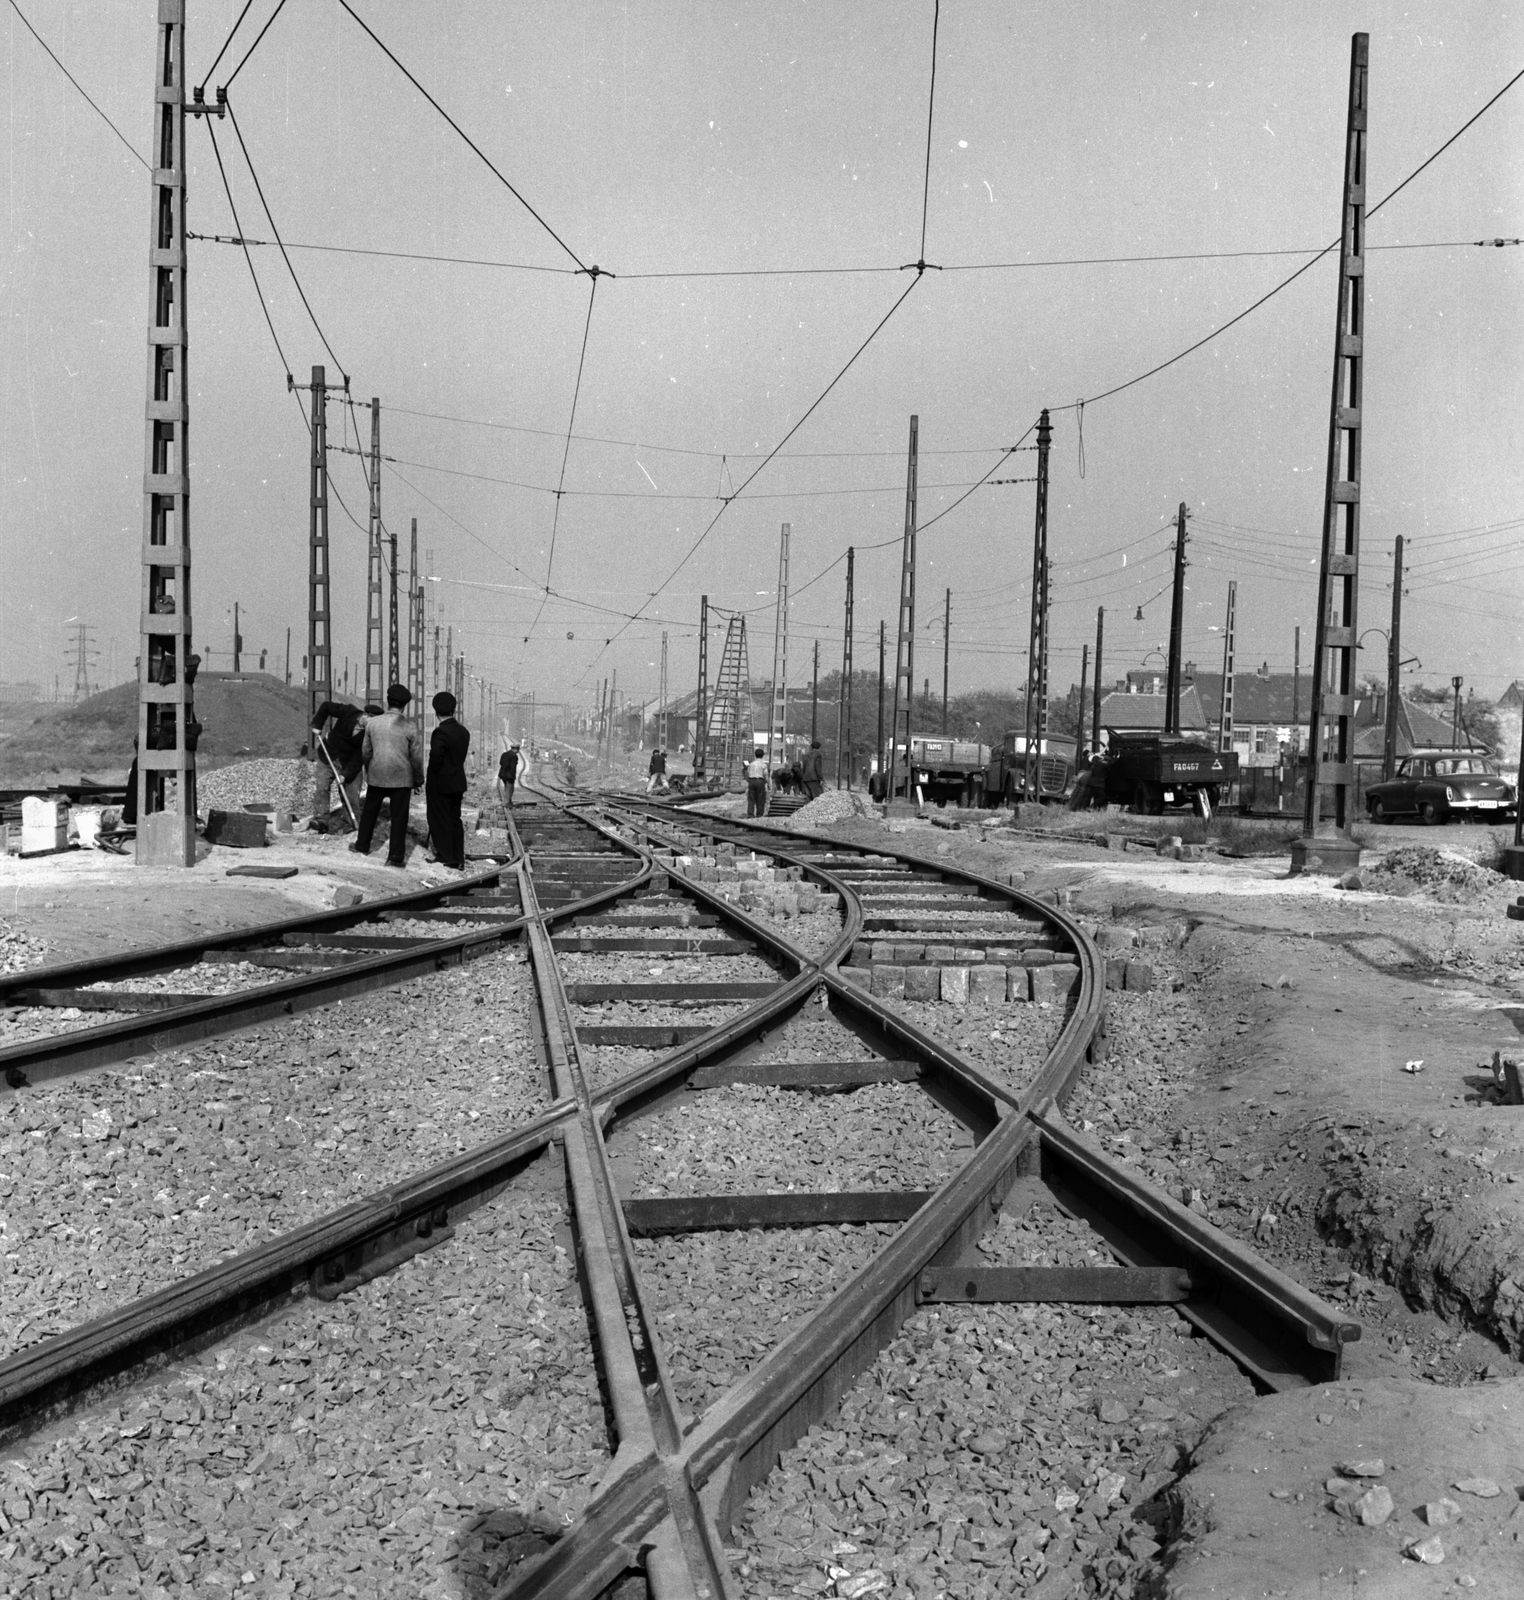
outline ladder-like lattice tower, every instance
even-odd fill
[[[1233,750],[1236,605],[1236,580],[1229,580],[1225,624],[1223,680],[1219,737],[1219,749],[1225,752]]]
[[[722,788],[739,788],[743,781],[743,767],[753,747],[754,731],[745,616],[733,613],[729,616],[721,663],[710,706],[706,740],[706,769]]]
[[[426,688],[424,674],[424,602],[422,578],[419,571],[417,518],[412,518],[411,525],[408,612],[408,661],[406,682],[413,697],[410,704],[413,717],[422,728],[426,701]]]
[[[911,795],[911,728],[914,693],[914,650],[918,461],[918,415],[910,418],[905,516],[902,552],[902,572],[899,607],[895,683],[887,752],[881,753],[881,769],[887,776],[886,798],[894,798],[897,784],[903,782],[903,794]],[[904,775],[898,776],[899,752],[903,749]],[[900,741],[903,717],[903,746]]]
[[[368,465],[369,497],[365,703],[384,704],[383,657],[384,626],[383,621],[381,524],[380,511],[380,405],[377,397],[371,399],[371,447]]]
[[[784,523],[781,528],[770,719],[767,752],[770,771],[788,760],[786,746],[788,647],[789,560],[792,525]]]

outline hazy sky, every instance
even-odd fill
[[[878,619],[895,617],[908,415],[919,414],[921,522],[948,506],[1050,407],[1102,393],[1210,333],[1302,263],[1338,233],[1350,32],[1370,32],[1370,198],[1392,189],[1524,65],[1524,26],[1498,4],[1018,4],[944,0],[940,22],[925,259],[934,264],[835,389],[666,582],[728,495],[791,428],[913,281],[920,246],[933,2],[557,4],[351,2],[583,263],[603,267],[589,317],[590,280],[333,0],[292,0],[238,77],[230,96],[277,225],[292,261],[359,406],[381,397],[384,519],[431,554],[439,616],[501,689],[580,703],[612,668],[632,695],[654,695],[664,628],[674,693],[694,685],[699,594],[751,614],[752,668],[770,671],[779,524],[792,523],[795,591],[857,545],[857,663],[873,664]],[[6,8],[2,404],[0,411],[0,679],[71,677],[65,619],[85,617],[121,677],[137,651],[149,178]],[[1186,654],[1217,668],[1227,579],[1238,578],[1239,665],[1289,668],[1297,621],[1309,659],[1325,466],[1336,268],[1330,256],[1241,325],[1159,376],[1084,410],[1083,474],[1076,411],[1056,412],[1050,509],[1055,684],[1069,684],[1104,603],[1109,677],[1163,643],[1175,505],[1193,510]],[[1362,627],[1388,625],[1393,535],[1409,540],[1405,641],[1429,682],[1457,673],[1492,694],[1523,669],[1519,524],[1524,521],[1524,251],[1456,243],[1524,233],[1524,85],[1519,85],[1370,224],[1371,246],[1368,259]],[[196,242],[189,260],[192,534],[196,645],[226,667],[235,598],[250,649],[305,642],[308,440],[239,249]],[[1024,682],[1034,491],[1022,483],[982,488],[921,538],[917,675],[940,681],[942,592],[952,588],[952,687]],[[35,27],[138,150],[148,146],[155,6],[144,0],[18,0]],[[365,540],[335,501],[332,522],[335,662],[363,653]],[[327,355],[274,248],[252,249],[271,320],[299,382]],[[814,637],[825,671],[841,659],[842,565],[796,599],[789,679],[803,682]],[[189,227],[234,232],[205,124],[190,128]],[[200,82],[242,0],[187,0],[190,76]],[[214,125],[244,232],[272,238],[230,122]],[[335,454],[333,485],[363,524],[367,494],[359,461]],[[211,83],[224,82],[276,2],[258,0]],[[1080,258],[1246,251],[1233,259],[1075,265]],[[367,256],[356,249],[464,257],[543,270]],[[551,598],[539,615],[564,452]],[[1384,670],[1383,641],[1370,637],[1362,667]],[[574,440],[565,437],[586,327]],[[354,443],[335,404],[330,441]],[[1030,476],[1025,452],[995,476]]]

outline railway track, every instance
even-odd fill
[[[831,1416],[860,1415],[855,1385],[941,1317],[978,1332],[981,1317],[1040,1308],[1128,1304],[1192,1323],[1267,1388],[1329,1379],[1356,1326],[1116,1164],[1068,1127],[1059,1106],[1083,1065],[1104,1063],[1104,963],[1065,913],[976,876],[641,804],[544,802],[517,813],[518,858],[456,891],[464,905],[390,906],[392,914],[491,914],[497,922],[375,955],[331,941],[364,937],[338,927],[228,936],[220,949],[360,955],[290,981],[332,980],[334,988],[179,1014],[194,1039],[253,1024],[273,1036],[304,1006],[374,1004],[343,985],[407,982],[421,996],[502,960],[531,995],[535,1060],[516,1063],[516,1080],[539,1080],[540,1103],[495,1136],[0,1361],[0,1438],[51,1441],[47,1465],[76,1496],[99,1475],[47,1429],[65,1415],[148,1478],[155,1434],[178,1382],[156,1368],[190,1371],[201,1420],[243,1417],[227,1480],[256,1501],[291,1440],[376,1430],[355,1415],[417,1407],[412,1381],[436,1383],[441,1341],[469,1341],[478,1370],[453,1370],[415,1438],[390,1437],[387,1460],[436,1448],[426,1473],[448,1472],[453,1530],[427,1547],[478,1594],[595,1596],[642,1573],[657,1596],[767,1593],[788,1561],[786,1513],[768,1510],[778,1475]],[[399,1481],[360,1496],[370,1586],[381,1589],[426,1532],[415,1517],[434,1492],[403,1467]],[[834,1470],[821,1477],[823,1501],[843,1500],[841,1549],[806,1557],[839,1573],[837,1593],[877,1593],[862,1557],[863,1528],[900,1528],[880,1474],[877,1500]],[[216,1552],[233,1584],[283,1594],[284,1572],[334,1564],[324,1495],[296,1504],[315,1540],[251,1565]],[[204,1582],[206,1559],[168,1540],[153,1575]],[[345,1383],[313,1410],[300,1375],[319,1355]],[[28,1082],[46,1083],[48,1046],[85,1060],[66,1034],[30,1044]],[[345,1445],[330,1484],[375,1476],[364,1450]],[[1030,1577],[1060,1557],[1007,1542],[1004,1560]],[[1062,1235],[1068,1260],[1034,1266],[1020,1245]],[[495,1359],[470,1326],[482,1314],[512,1333]],[[368,1330],[389,1317],[398,1351],[382,1360]],[[65,1564],[27,1556],[34,1585]],[[947,1558],[983,1555],[954,1533]],[[30,1509],[55,1509],[36,1483]],[[139,971],[167,970],[162,950]]]

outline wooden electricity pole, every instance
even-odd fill
[[[1098,606],[1096,624],[1095,661],[1095,675],[1093,695],[1092,728],[1091,740],[1093,752],[1099,750],[1101,731],[1101,716],[1103,660],[1104,606]]]
[[[1187,508],[1182,501],[1178,507],[1175,549],[1170,630],[1167,663],[1165,720],[1164,732],[1177,734],[1180,730],[1180,709],[1184,598],[1186,562],[1186,530]]]
[[[948,587],[945,592],[944,619],[944,647],[942,699],[941,734],[945,738],[948,731],[949,667],[950,655],[950,607],[951,591]]]
[[[1383,779],[1389,782],[1395,777],[1399,720],[1401,653],[1401,605],[1404,569],[1404,538],[1398,534],[1395,541],[1395,552],[1391,625],[1388,643],[1387,694],[1383,756]]]
[[[905,796],[911,799],[913,783],[911,739],[913,697],[918,465],[918,416],[912,415],[910,419],[899,611],[895,686],[890,734],[887,799],[894,799],[895,780],[893,775],[898,763],[897,743],[900,735],[902,701],[904,709]]]

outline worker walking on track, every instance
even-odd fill
[[[823,759],[821,742],[815,739],[803,759],[800,769],[801,784],[807,802],[816,799],[823,791]]]
[[[456,720],[457,701],[453,694],[443,690],[433,697],[432,707],[439,720],[432,733],[425,785],[426,810],[432,855],[427,858],[455,870],[464,869],[464,832],[461,814],[462,799],[467,787],[465,761],[470,745],[470,732]]]
[[[313,812],[314,821],[326,821],[331,815],[332,790],[336,774],[343,793],[341,803],[347,802],[347,815],[357,817],[361,806],[360,783],[365,716],[382,714],[380,706],[366,706],[364,714],[353,704],[329,700],[320,703],[312,719],[309,757],[316,764]],[[336,826],[346,832],[349,825],[347,819]],[[323,731],[325,721],[330,724],[325,735]]]
[[[383,802],[388,806],[390,818],[388,866],[404,866],[411,793],[422,787],[425,775],[418,730],[402,713],[412,696],[405,686],[395,683],[386,690],[387,712],[367,720],[362,745],[362,757],[367,775],[367,788],[361,812],[356,840],[349,849],[367,856]]]
[[[667,789],[667,757],[664,749],[653,749],[649,762],[647,792],[650,793],[658,789]]]
[[[517,773],[520,762],[519,745],[515,743],[500,756],[497,777],[495,786],[498,800],[507,810],[512,808]]]
[[[768,800],[768,770],[764,751],[760,746],[754,749],[754,758],[744,766],[747,782],[747,817],[762,817],[766,815]]]

